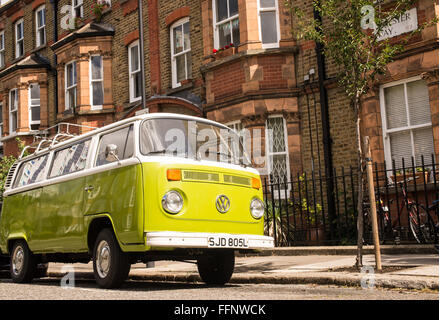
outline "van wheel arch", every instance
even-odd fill
[[[92,254],[94,249],[96,239],[101,231],[106,228],[112,230],[113,234],[114,232],[115,234],[112,222],[108,217],[100,217],[92,220],[89,225],[87,236],[87,240],[88,250],[90,254]]]

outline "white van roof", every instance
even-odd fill
[[[139,121],[150,119],[177,119],[197,121],[223,127],[228,129],[228,127],[222,124],[208,119],[192,116],[180,114],[170,113],[150,113],[146,114],[138,115],[122,120],[118,121],[102,127],[96,129],[78,136],[72,136],[70,139],[61,141],[43,149],[37,151],[25,157],[19,159],[20,162],[26,160],[35,156],[43,154],[54,149],[61,148],[72,143],[91,137],[105,131],[134,122]]]

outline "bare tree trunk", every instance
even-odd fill
[[[363,187],[364,185],[363,180],[364,176],[363,171],[363,153],[361,139],[361,128],[360,107],[360,103],[358,97],[354,104],[355,113],[356,117],[356,134],[357,144],[358,166],[358,184],[357,221],[357,248],[356,267],[359,268],[363,266],[363,257],[362,253],[363,247],[363,232],[364,228],[363,209],[363,196],[364,192]]]

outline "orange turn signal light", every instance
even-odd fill
[[[261,187],[261,182],[260,180],[256,178],[252,178],[252,188],[257,189],[259,190]]]
[[[168,169],[167,172],[167,180],[170,181],[181,181],[181,170],[179,169]]]

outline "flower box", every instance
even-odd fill
[[[213,57],[216,59],[222,59],[229,56],[233,55],[237,53],[237,48],[234,46],[230,46],[230,47],[217,50],[214,50],[213,53]]]
[[[416,185],[420,185],[424,183],[424,179],[423,175],[425,175],[425,182],[428,183],[429,179],[430,173],[426,171],[427,172],[417,172],[415,173],[416,181]],[[414,184],[413,173],[406,173],[405,176],[406,184],[408,185],[412,185]],[[400,173],[402,174],[397,174],[395,178],[395,176],[391,176],[391,178],[392,182],[396,182],[396,183],[405,181],[404,180],[404,174]]]

